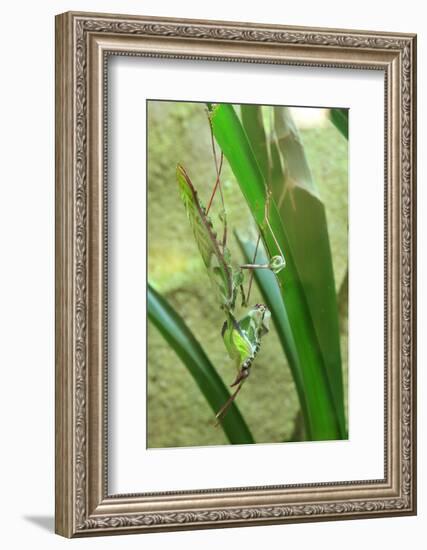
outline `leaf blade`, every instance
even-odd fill
[[[275,255],[280,255],[286,250],[287,267],[276,275],[283,302],[286,307],[295,342],[300,363],[302,367],[303,383],[306,391],[313,387],[317,391],[311,391],[308,412],[310,429],[314,440],[339,439],[345,437],[326,373],[321,350],[303,287],[289,243],[289,238],[274,200],[271,201],[269,216],[270,227],[266,227],[264,218],[266,197],[266,184],[246,134],[232,106],[227,104],[217,104],[211,112],[211,122],[215,137],[229,163],[257,224],[270,260]]]
[[[345,421],[338,310],[332,259],[325,208],[318,194],[306,157],[300,136],[289,109],[285,107],[275,107],[274,112],[274,126],[275,140],[282,158],[282,166],[286,166],[286,172],[272,182],[273,197],[278,202],[281,219],[285,221],[289,245],[303,288],[307,304],[319,345],[328,382],[338,417],[341,433],[346,433]]]

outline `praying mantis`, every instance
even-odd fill
[[[235,364],[237,373],[231,387],[235,390],[216,414],[217,425],[220,423],[250,374],[251,367],[260,349],[262,337],[269,332],[270,312],[266,305],[258,303],[248,309],[247,313],[237,321],[235,311],[237,298],[240,293],[242,307],[248,308],[254,269],[271,269],[275,274],[286,267],[284,255],[273,256],[268,264],[255,264],[260,239],[259,235],[252,263],[234,266],[227,244],[227,218],[220,175],[223,162],[223,152],[218,163],[212,129],[209,123],[213,154],[216,170],[216,179],[207,208],[202,205],[195,187],[183,166],[178,163],[176,174],[181,199],[184,205],[197,246],[225,317],[221,331],[221,335],[228,354]],[[218,237],[209,214],[216,192],[219,191],[222,209],[220,215],[223,225],[222,238]],[[250,270],[250,277],[247,294],[244,290],[244,270]],[[268,190],[265,213],[265,222],[269,227],[268,212],[270,194]]]

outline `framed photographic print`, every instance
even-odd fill
[[[66,537],[405,515],[416,513],[415,348],[415,197],[416,36],[409,34],[307,28],[70,12],[56,17],[56,532]]]

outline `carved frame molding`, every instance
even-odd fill
[[[416,95],[416,39],[414,35],[217,22],[67,12],[56,17],[56,405],[56,532],[67,537],[120,533],[187,529],[414,514],[416,509],[415,341],[416,290],[415,143]],[[106,141],[105,136],[106,60],[109,55],[133,55],[237,62],[291,64],[303,66],[361,68],[385,71],[385,160],[386,294],[385,298],[386,344],[385,479],[274,487],[253,487],[132,495],[107,495],[105,331],[105,217]]]

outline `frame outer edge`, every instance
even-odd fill
[[[74,229],[73,218],[74,195],[73,190],[73,157],[74,153],[73,138],[73,119],[74,115],[73,94],[73,46],[72,17],[67,13],[55,17],[55,188],[55,359],[55,533],[70,538],[74,532],[74,430],[73,407],[74,394],[73,373],[73,282],[74,278],[73,255]]]
[[[186,18],[116,13],[94,12],[75,10],[71,10],[63,14],[78,18],[97,20],[135,22],[157,24],[161,25],[166,24],[195,26],[233,28],[244,28],[248,30],[286,31],[305,32],[309,29],[312,33],[326,34],[324,33],[339,34],[350,34],[364,36],[371,36],[376,35],[384,38],[401,39],[411,39],[416,37],[416,33],[396,32],[378,31],[366,29],[352,29],[336,27],[324,27],[296,25],[289,25],[274,23],[259,23],[251,21]]]
[[[277,523],[401,515],[413,515],[416,510],[416,426],[415,417],[416,303],[416,227],[415,161],[416,155],[416,35],[348,30],[324,29],[272,26],[234,22],[224,22],[68,12],[56,17],[56,384],[56,463],[56,533],[68,537],[135,532],[206,528]],[[404,78],[408,88],[404,104],[408,106],[404,126],[407,132],[409,168],[405,173],[400,169],[395,180],[401,184],[404,173],[405,192],[399,189],[399,203],[404,197],[406,208],[399,210],[397,233],[402,229],[402,214],[406,224],[407,239],[397,238],[399,272],[405,255],[407,274],[400,286],[400,292],[405,291],[405,313],[407,345],[401,359],[406,359],[400,374],[406,376],[404,418],[400,409],[394,428],[400,444],[404,443],[405,453],[400,450],[395,468],[401,466],[405,456],[405,470],[397,475],[399,488],[405,492],[389,496],[331,502],[309,502],[293,505],[263,506],[206,510],[200,509],[139,513],[130,505],[126,513],[97,515],[91,500],[93,470],[88,461],[92,446],[88,418],[94,408],[87,370],[94,373],[88,343],[88,314],[87,307],[90,297],[87,292],[89,242],[87,208],[89,201],[88,190],[87,119],[90,115],[86,107],[87,77],[85,33],[118,34],[122,35],[141,34],[137,27],[143,27],[145,36],[178,38],[202,43],[213,38],[219,45],[229,40],[235,43],[278,43],[312,48],[325,47],[330,51],[354,51],[353,65],[366,50],[394,53],[400,57],[406,51]],[[336,59],[323,63],[320,55],[320,66],[335,66]],[[402,318],[399,311],[396,322],[401,336]],[[403,392],[402,381],[397,376],[398,393]],[[403,106],[400,100],[396,111],[401,118]],[[404,472],[405,484],[400,479]]]
[[[417,419],[417,410],[417,281],[418,277],[417,264],[417,164],[417,62],[417,36],[413,37],[413,86],[412,90],[413,104],[413,112],[412,117],[413,121],[412,132],[412,147],[413,183],[413,208],[412,217],[413,247],[412,251],[413,271],[413,295],[412,293],[413,307],[412,323],[413,331],[413,385],[412,389],[413,405],[413,431],[412,435],[414,442],[413,465],[413,503],[414,515],[417,514]]]
[[[411,87],[410,91],[411,103],[411,132],[410,137],[411,149],[410,160],[412,169],[410,185],[411,187],[411,204],[410,221],[411,242],[410,257],[412,277],[411,278],[411,293],[410,298],[411,302],[411,356],[410,365],[412,377],[411,378],[412,383],[410,388],[411,402],[411,418],[412,424],[411,439],[412,443],[411,462],[412,467],[411,476],[411,493],[412,501],[411,503],[413,515],[417,515],[417,34],[411,38]]]

